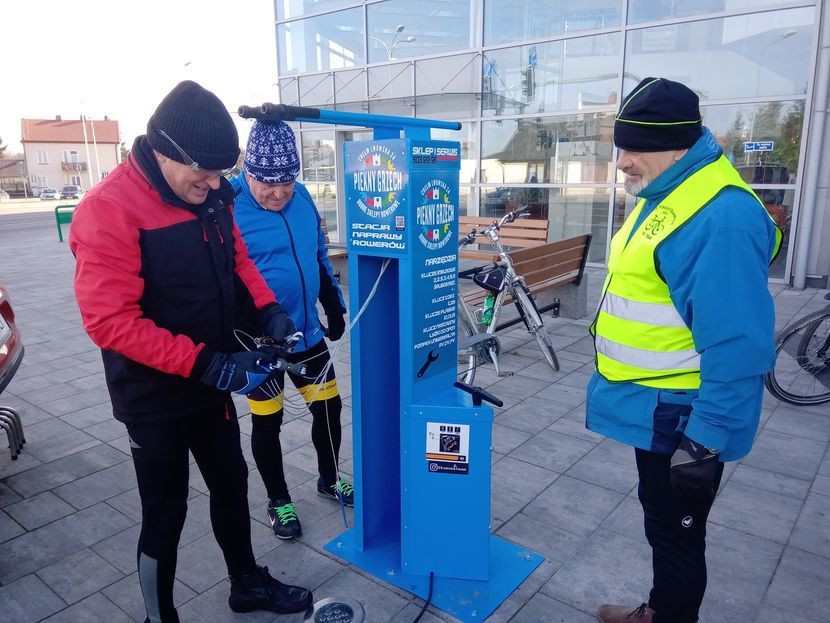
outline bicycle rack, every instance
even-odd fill
[[[375,140],[345,143],[343,195],[346,199],[350,311],[353,318],[376,285],[374,297],[351,332],[353,439],[355,490],[354,526],[324,546],[327,550],[377,577],[426,599],[463,622],[482,621],[501,604],[543,560],[540,556],[490,534],[490,493],[492,408],[480,403],[484,393],[472,387],[475,399],[453,386],[457,372],[457,332],[456,319],[459,174],[461,149],[459,142],[430,140],[430,128],[461,129],[457,122],[352,113],[267,104],[257,108],[241,107],[239,116],[373,127]]]

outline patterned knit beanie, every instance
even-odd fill
[[[219,170],[234,167],[239,154],[239,140],[236,127],[228,111],[216,95],[192,81],[182,81],[160,103],[147,124],[146,140],[153,149],[175,161],[186,164],[185,159],[167,138],[160,131],[166,134],[194,161],[203,169]]]
[[[267,183],[285,183],[294,181],[300,173],[300,162],[293,130],[284,121],[266,121],[256,120],[253,125],[248,140],[244,162],[244,171],[260,182]]]

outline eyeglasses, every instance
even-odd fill
[[[173,147],[177,150],[184,160],[184,164],[188,165],[194,172],[198,172],[206,174],[210,176],[225,176],[231,173],[236,167],[231,167],[219,170],[209,169],[203,168],[195,161],[163,130],[157,129],[157,132],[170,142]]]

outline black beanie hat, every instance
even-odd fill
[[[617,147],[628,151],[639,152],[649,152],[668,151],[689,148],[699,139],[702,133],[702,122],[699,106],[699,98],[694,92],[683,84],[662,78],[648,77],[641,81],[623,101],[615,119],[614,130],[614,142]]]
[[[161,102],[148,122],[146,137],[152,149],[178,162],[187,164],[182,156],[169,141],[158,130],[163,131],[179,145],[184,152],[201,167],[205,169],[219,170],[232,167],[236,164],[239,153],[239,141],[236,127],[225,107],[216,95],[192,81],[182,81]]]

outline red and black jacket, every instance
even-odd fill
[[[203,385],[198,379],[214,351],[235,352],[242,349],[232,333],[236,327],[253,332],[259,311],[276,301],[248,254],[231,212],[232,189],[223,177],[219,191],[211,191],[204,203],[197,206],[161,198],[172,196],[153,160],[142,154],[138,138],[129,159],[86,194],[74,213],[69,244],[77,259],[74,287],[85,330],[102,351],[106,377],[116,419],[126,422],[159,420],[191,414],[209,408],[219,408],[229,400],[228,395]]]

